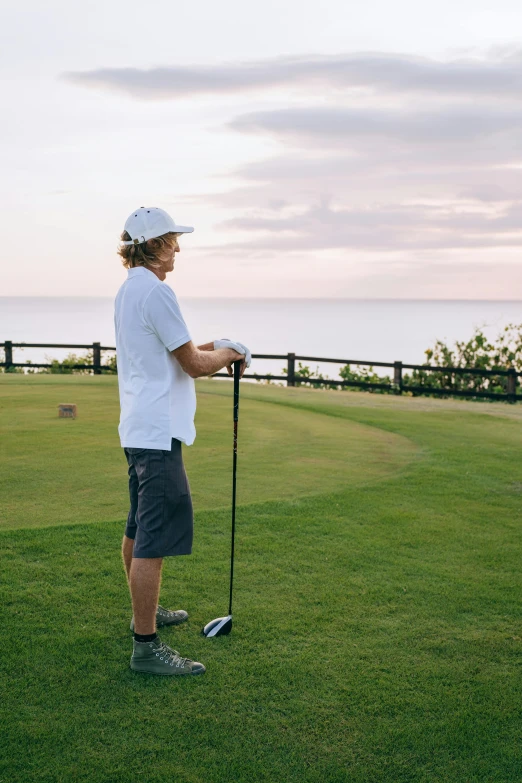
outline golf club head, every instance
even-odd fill
[[[227,635],[231,632],[232,626],[232,615],[227,615],[229,616],[217,618],[207,623],[202,630],[202,634],[207,637],[211,637],[223,635]]]

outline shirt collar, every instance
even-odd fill
[[[134,277],[141,275],[147,275],[149,274],[155,276],[153,272],[143,266],[138,266],[136,267],[130,268],[126,271],[128,271],[128,279]]]

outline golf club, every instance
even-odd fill
[[[216,618],[205,625],[201,633],[207,637],[212,637],[230,634],[232,627],[232,605],[233,583],[234,559],[235,521],[236,491],[237,442],[238,413],[239,399],[239,385],[241,361],[239,360],[234,362],[233,388],[233,418],[234,426],[233,449],[233,472],[232,495],[232,525],[231,548],[230,578],[229,610],[227,616]]]

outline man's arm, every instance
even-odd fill
[[[230,368],[231,364],[237,360],[242,360],[240,372],[240,378],[243,374],[246,366],[244,354],[239,354],[235,350],[228,348],[221,348],[213,351],[211,348],[196,347],[191,340],[171,352],[180,364],[183,370],[193,378],[197,378],[214,374],[224,367]]]
[[[215,343],[211,342],[209,343],[197,346],[197,349],[201,351],[213,351],[214,349],[214,344]]]

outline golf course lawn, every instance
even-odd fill
[[[0,677],[0,783],[43,781],[51,783],[255,783],[437,783],[509,783],[522,781],[521,602],[522,406],[241,384],[238,448],[238,497],[233,634],[208,640],[199,634],[203,623],[227,612],[232,450],[232,383],[215,379],[198,381],[197,440],[183,452],[195,506],[194,555],[165,561],[161,601],[165,607],[188,609],[189,622],[160,635],[182,654],[205,663],[206,675],[190,678],[163,678],[131,672],[130,605],[118,551],[127,511],[127,467],[117,434],[119,407],[116,377],[2,374],[0,378],[0,519],[2,642]],[[58,419],[57,405],[65,402],[78,404],[77,420]]]

